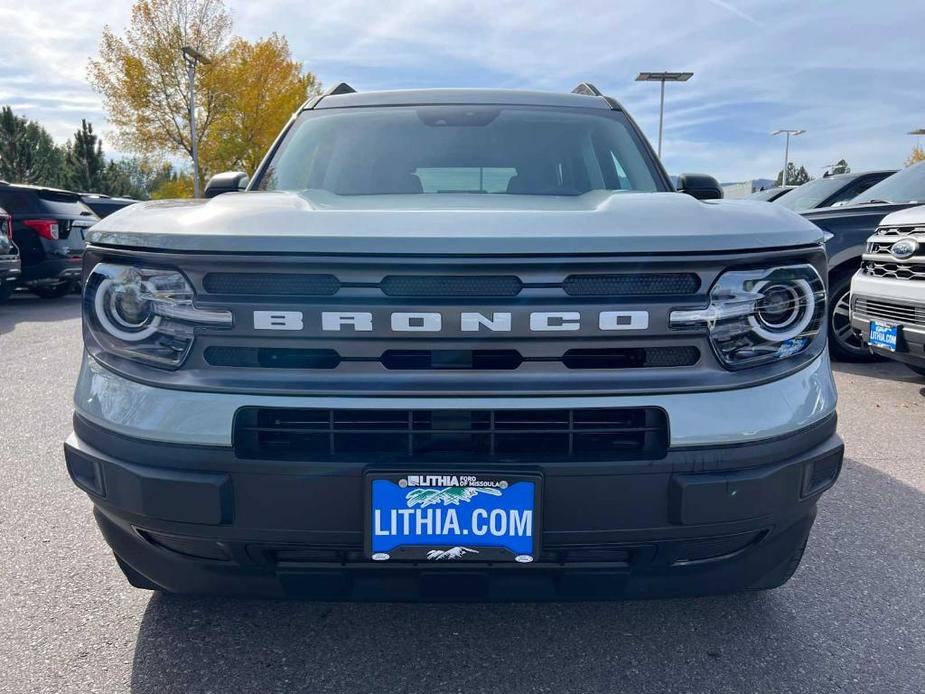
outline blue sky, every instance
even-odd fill
[[[670,172],[704,171],[725,181],[776,175],[783,160],[784,141],[769,134],[776,128],[805,128],[807,133],[793,141],[792,159],[819,176],[823,166],[845,156],[855,170],[901,167],[917,140],[905,133],[925,126],[925,8],[923,0],[775,0],[660,0],[482,2],[477,0],[405,1],[229,0],[237,33],[252,39],[275,31],[287,36],[297,58],[326,84],[346,80],[361,90],[431,86],[486,86],[566,91],[585,79],[622,101],[654,143],[658,134],[658,85],[633,82],[641,70],[693,70],[696,76],[687,84],[667,86],[664,158]],[[47,0],[29,5],[0,0],[0,102],[44,123],[58,140],[65,140],[85,116],[105,135],[108,127],[98,98],[86,84],[86,60],[94,53],[104,23],[120,30],[128,21],[130,3],[117,0],[95,8],[85,0]]]

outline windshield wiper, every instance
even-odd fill
[[[871,199],[866,201],[862,204],[893,204],[892,201],[881,199]]]

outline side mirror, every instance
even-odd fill
[[[238,171],[220,173],[211,177],[206,185],[204,192],[204,198],[213,198],[224,193],[241,191],[245,189],[250,180],[248,175],[244,172]]]
[[[677,192],[685,193],[699,200],[709,200],[722,199],[724,196],[723,190],[717,180],[710,175],[689,173],[687,174],[682,174],[678,177]]]

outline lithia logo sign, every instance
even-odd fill
[[[532,561],[534,517],[534,481],[510,482],[504,479],[479,477],[474,475],[416,474],[389,480],[379,479],[373,481],[371,520],[371,559],[383,561],[393,558],[394,549],[403,548],[407,558],[420,558],[437,561],[470,558],[487,552],[496,561],[499,551],[523,563]]]

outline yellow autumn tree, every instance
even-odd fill
[[[217,69],[215,78],[228,89],[228,105],[217,113],[209,136],[203,144],[200,155],[204,168],[212,172],[240,169],[252,174],[282,128],[293,113],[309,96],[319,92],[320,87],[313,73],[303,71],[301,62],[294,61],[286,38],[275,34],[252,43],[240,38],[234,39],[222,58],[222,64]]]
[[[158,159],[187,157],[192,161],[188,74],[182,48],[190,45],[212,62],[197,67],[195,105],[201,178],[222,170],[242,168],[252,173],[272,140],[297,106],[319,87],[313,73],[303,73],[301,63],[293,60],[286,38],[274,35],[253,43],[231,36],[232,22],[222,0],[137,0],[132,9],[129,24],[121,36],[106,26],[100,42],[98,57],[89,61],[88,76],[92,85],[102,96],[109,120],[115,129],[115,141],[123,150]],[[183,192],[186,186],[167,185],[164,189]]]
[[[192,147],[189,114],[189,81],[182,49],[187,45],[214,59],[212,65],[200,66],[196,87],[197,139],[199,144],[208,139],[217,112],[223,108],[226,89],[213,78],[218,59],[227,48],[231,27],[231,19],[221,0],[138,0],[132,7],[130,22],[123,35],[118,35],[108,26],[104,28],[97,58],[89,61],[88,76],[91,84],[102,96],[109,120],[115,129],[116,141],[123,149],[147,156],[191,155]]]
[[[921,145],[917,144],[914,148],[911,154],[904,164],[908,167],[920,162],[925,161],[925,149],[923,149]]]

